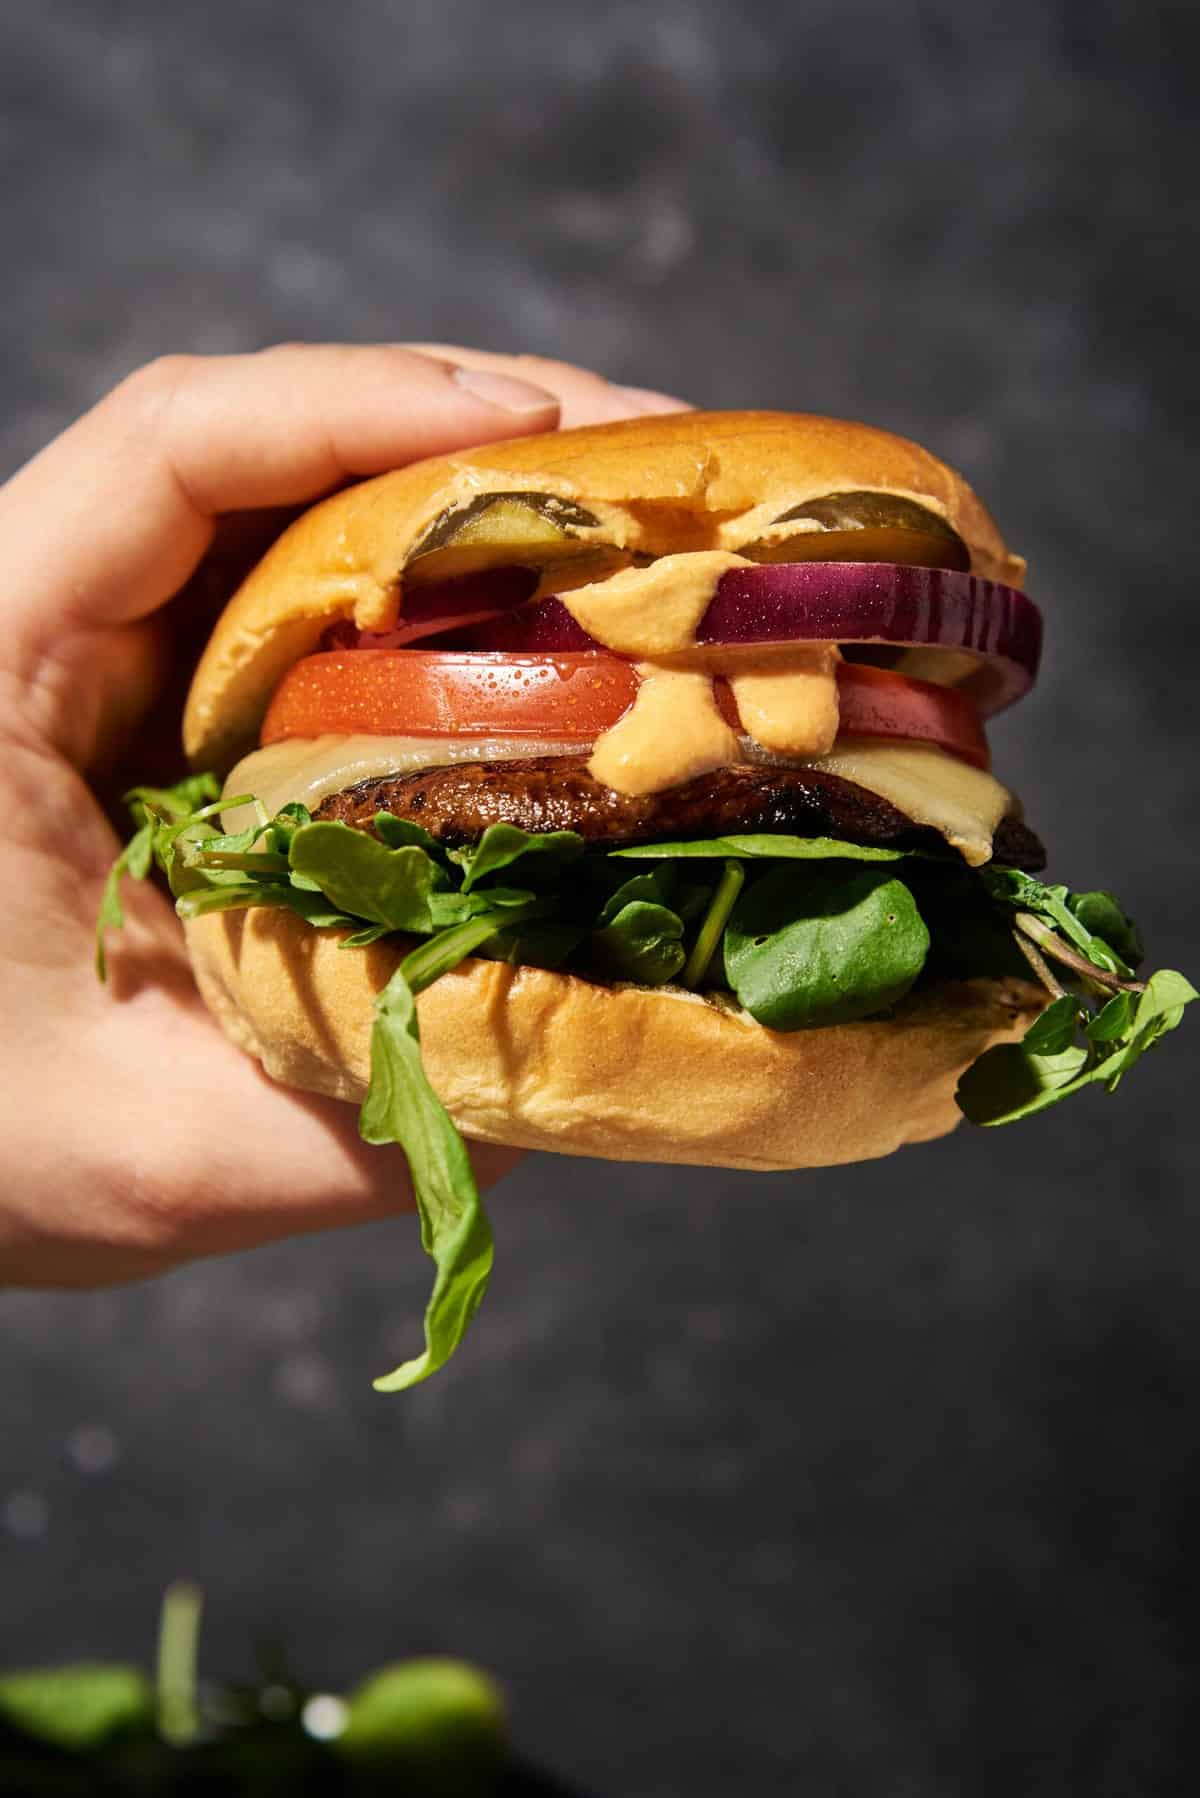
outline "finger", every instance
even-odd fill
[[[217,513],[309,501],[351,477],[370,475],[452,449],[555,427],[560,409],[556,395],[503,368],[458,366],[396,346],[285,346],[248,356],[165,359],[132,376],[30,463],[0,493],[8,624],[27,628],[35,650],[69,626],[123,623],[143,616],[170,597],[192,573],[211,540]]]
[[[404,346],[425,355],[483,370],[516,373],[555,393],[561,401],[561,428],[603,423],[650,413],[666,413],[692,409],[687,401],[649,389],[616,385],[595,372],[564,362],[526,354],[510,355],[477,350],[462,346],[431,343],[415,343]]]

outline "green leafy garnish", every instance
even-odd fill
[[[730,986],[745,1009],[761,1024],[787,1031],[869,1017],[902,999],[919,975],[929,947],[929,935],[909,889],[901,881],[879,870],[847,870],[832,863],[799,878],[790,867],[764,874],[744,892],[733,909],[725,935],[724,964]]]
[[[534,836],[506,822],[488,826],[474,849],[455,853],[462,869],[462,891],[468,892],[489,876],[503,870],[512,871],[519,862],[522,879],[535,874],[556,873],[578,859],[584,851],[584,839],[575,832],[557,831]]]
[[[999,1045],[985,1052],[961,1077],[955,1097],[968,1120],[986,1126],[1014,1121],[1043,1110],[1092,1083],[1102,1084],[1111,1094],[1130,1067],[1181,1021],[1185,1006],[1198,997],[1195,987],[1177,972],[1166,970],[1153,975],[1139,994],[1118,993],[1094,1016],[1070,994],[1058,998],[1036,1021],[1020,1044]]]
[[[744,871],[739,861],[731,860],[725,863],[721,876],[708,904],[693,946],[681,975],[681,984],[692,989],[698,987],[706,976],[723,936],[731,913],[744,884]]]
[[[364,832],[338,822],[315,822],[295,832],[290,849],[290,869],[309,878],[342,912],[399,931],[424,934],[432,928],[430,900],[437,887],[447,884],[447,878],[425,850],[413,844],[391,849]]]
[[[436,1265],[435,1283],[425,1311],[425,1351],[374,1382],[377,1391],[395,1391],[417,1384],[444,1365],[463,1338],[486,1292],[493,1261],[493,1238],[464,1141],[429,1084],[421,1059],[415,999],[402,963],[377,1000],[371,1042],[371,1081],[360,1115],[360,1134],[372,1144],[400,1143],[408,1159],[421,1228],[422,1246]]]
[[[639,844],[612,852],[617,856],[630,859],[684,859],[689,858],[722,859],[730,857],[777,860],[847,860],[869,862],[891,862],[922,852],[859,844],[826,837],[805,838],[779,834],[738,834],[730,836],[697,841]]]
[[[385,1776],[391,1789],[420,1791],[429,1798],[467,1798],[490,1791],[508,1756],[508,1734],[502,1696],[491,1679],[466,1663],[432,1657],[378,1669],[349,1696],[346,1726],[334,1741],[337,1754]]]
[[[136,825],[134,834],[120,852],[108,874],[97,913],[95,965],[98,978],[103,982],[107,977],[105,938],[107,930],[120,930],[126,921],[120,895],[121,882],[126,875],[141,880],[147,877],[155,856],[155,846],[165,821],[188,820],[199,808],[219,798],[220,787],[215,775],[207,773],[188,777],[173,787],[165,789],[145,787],[134,788],[123,797]]]
[[[0,1717],[32,1738],[81,1754],[125,1736],[144,1734],[152,1728],[155,1715],[154,1692],[144,1674],[135,1666],[99,1663],[83,1663],[42,1670],[16,1671],[0,1675]]]
[[[682,944],[683,923],[678,914],[666,906],[641,899],[634,899],[620,908],[608,923],[594,933],[591,939],[592,952],[599,972],[611,979],[653,986],[661,985],[672,979],[684,966],[686,954]]]
[[[137,789],[129,797],[136,829],[104,887],[97,930],[97,968],[104,977],[103,932],[122,923],[120,881],[163,870],[185,920],[234,909],[288,909],[313,927],[339,931],[341,948],[357,954],[391,937],[417,938],[377,998],[371,1040],[371,1077],[359,1124],[367,1142],[401,1144],[409,1161],[424,1247],[436,1265],[421,1353],[375,1384],[383,1391],[414,1385],[443,1365],[462,1339],[487,1287],[494,1246],[465,1145],[423,1071],[416,996],[470,955],[565,971],[592,980],[728,989],[762,1026],[784,1032],[877,1017],[922,981],[1032,972],[1051,1000],[1022,1043],[988,1050],[959,1082],[958,1103],[971,1120],[989,1126],[1032,1114],[1092,1083],[1112,1091],[1135,1061],[1176,1025],[1196,992],[1180,974],[1162,971],[1143,984],[1132,976],[1143,952],[1136,928],[1110,892],[1074,893],[1006,866],[969,870],[958,858],[766,832],[593,852],[575,832],[528,833],[510,824],[493,824],[472,847],[446,850],[423,826],[383,811],[374,816],[374,836],[288,805],[271,818],[253,797],[219,800],[213,778],[199,777],[172,789]],[[224,814],[245,807],[243,830],[223,831]]]

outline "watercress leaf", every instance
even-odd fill
[[[1134,1008],[1132,995],[1125,990],[1114,995],[1086,1025],[1085,1033],[1091,1043],[1098,1044],[1113,1042],[1127,1035],[1131,1026]]]
[[[745,890],[732,911],[723,942],[726,977],[742,1005],[763,1025],[784,1031],[869,1017],[901,999],[919,975],[929,947],[929,934],[909,888],[881,869],[847,869],[833,864],[799,875],[790,868],[772,869]]]
[[[554,873],[578,859],[584,852],[584,839],[575,832],[563,831],[532,834],[508,823],[498,823],[488,827],[473,850],[460,859],[463,870],[462,888],[467,891],[492,874],[521,862],[521,875],[524,879]]]
[[[357,919],[389,925],[392,929],[424,934],[433,928],[429,897],[445,883],[445,874],[422,848],[413,845],[390,849],[364,832],[334,821],[319,821],[297,830],[291,844],[291,865],[295,874],[314,882],[336,907]]]
[[[971,1122],[986,1126],[1009,1122],[1041,1111],[1086,1083],[1087,1051],[1075,1046],[1047,1055],[1031,1053],[1023,1043],[998,1045],[986,1051],[960,1077],[955,1096],[960,1109]]]
[[[665,905],[671,900],[675,879],[673,867],[669,863],[656,866],[649,872],[636,875],[626,880],[607,897],[596,918],[596,929],[602,929],[613,921],[628,904],[638,901],[656,905]]]
[[[673,978],[684,966],[686,954],[682,944],[683,924],[677,913],[660,904],[635,899],[623,906],[605,926],[592,934],[589,947],[590,957],[598,972],[610,978],[651,986],[660,985]]]
[[[1088,928],[1069,903],[1071,896],[1065,885],[1047,886],[1020,870],[989,865],[980,871],[980,877],[993,898],[1048,920],[1096,967],[1120,977],[1128,977],[1129,969],[1115,949]]]
[[[461,923],[486,911],[527,906],[535,897],[532,891],[525,889],[491,887],[474,892],[433,893],[430,897],[430,910],[433,928],[439,930]]]
[[[1197,998],[1197,991],[1186,978],[1174,970],[1161,970],[1152,976],[1143,992],[1137,995],[1126,1039],[1112,1050],[1099,1067],[1098,1074],[1111,1092],[1140,1056],[1153,1047],[1164,1034],[1177,1027],[1182,1020],[1185,1006]]]
[[[1078,1000],[1069,993],[1055,1000],[1041,1013],[1030,1027],[1022,1041],[1023,1049],[1041,1055],[1057,1055],[1072,1047],[1083,1010]]]
[[[1138,928],[1111,892],[1098,890],[1071,895],[1067,901],[1069,910],[1089,933],[1104,940],[1130,968],[1136,968],[1144,958],[1144,948]]]
[[[1000,1045],[985,1052],[960,1078],[955,1098],[966,1116],[976,1124],[991,1125],[1007,1123],[1040,1111],[1090,1084],[1101,1083],[1112,1093],[1133,1064],[1182,1019],[1185,1006],[1197,997],[1196,990],[1180,973],[1166,969],[1154,975],[1140,994],[1119,993],[1084,1028],[1089,1047],[1070,1047],[1050,1055],[1030,1051],[1041,1020],[1037,1021],[1020,1044]]]
[[[402,1390],[423,1380],[445,1364],[463,1338],[486,1291],[493,1260],[493,1239],[464,1142],[429,1084],[421,1059],[415,999],[401,965],[377,999],[371,1044],[371,1080],[360,1114],[360,1133],[368,1143],[399,1143],[408,1159],[421,1226],[422,1245],[435,1264],[435,1283],[425,1311],[425,1350],[374,1383],[382,1391]]]
[[[561,967],[589,934],[584,926],[560,920],[536,920],[527,924],[499,929],[473,951],[481,958],[504,961],[514,965],[528,965],[552,970]]]
[[[610,852],[613,856],[630,859],[727,858],[801,860],[848,860],[868,862],[891,862],[924,852],[856,844],[828,837],[807,838],[780,834],[740,834],[698,841],[641,844]]]

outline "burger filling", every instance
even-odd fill
[[[393,938],[404,954],[378,1005],[363,1134],[407,1147],[427,1246],[440,1266],[421,1354],[380,1384],[400,1387],[425,1377],[453,1351],[484,1291],[492,1247],[463,1146],[421,1071],[415,994],[471,955],[557,971],[583,980],[685,990],[738,1009],[747,1026],[794,1032],[883,1016],[919,984],[951,978],[1015,975],[1041,984],[1046,1008],[1023,1043],[990,1049],[961,1079],[958,1101],[970,1120],[993,1125],[1033,1113],[1090,1083],[1113,1088],[1134,1059],[1177,1022],[1194,989],[1174,972],[1138,980],[1138,933],[1112,895],[1043,884],[1044,848],[991,770],[983,720],[1031,684],[1040,640],[1036,610],[1022,594],[970,575],[963,543],[934,511],[902,496],[852,493],[802,501],[775,518],[713,519],[707,542],[658,554],[648,508],[592,511],[550,494],[483,494],[432,519],[409,556],[393,621],[337,622],[275,689],[256,748],[220,787],[211,777],[132,796],[139,829],[110,882],[100,926],[120,922],[119,877],[161,863],[183,916],[258,907],[288,908],[353,950]]]

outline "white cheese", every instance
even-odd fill
[[[807,759],[768,753],[747,737],[738,743],[741,760],[810,766],[838,774],[890,801],[917,823],[936,829],[973,866],[989,859],[995,828],[1004,816],[1019,809],[1010,793],[993,776],[929,745],[842,738],[830,754]],[[577,742],[550,742],[538,739],[415,738],[357,735],[286,741],[251,753],[235,767],[225,785],[225,794],[255,794],[272,814],[284,804],[296,800],[315,810],[323,798],[359,781],[381,775],[410,773],[431,766],[557,754],[580,755],[584,748]],[[227,830],[246,827],[246,813],[230,810],[223,819]]]

